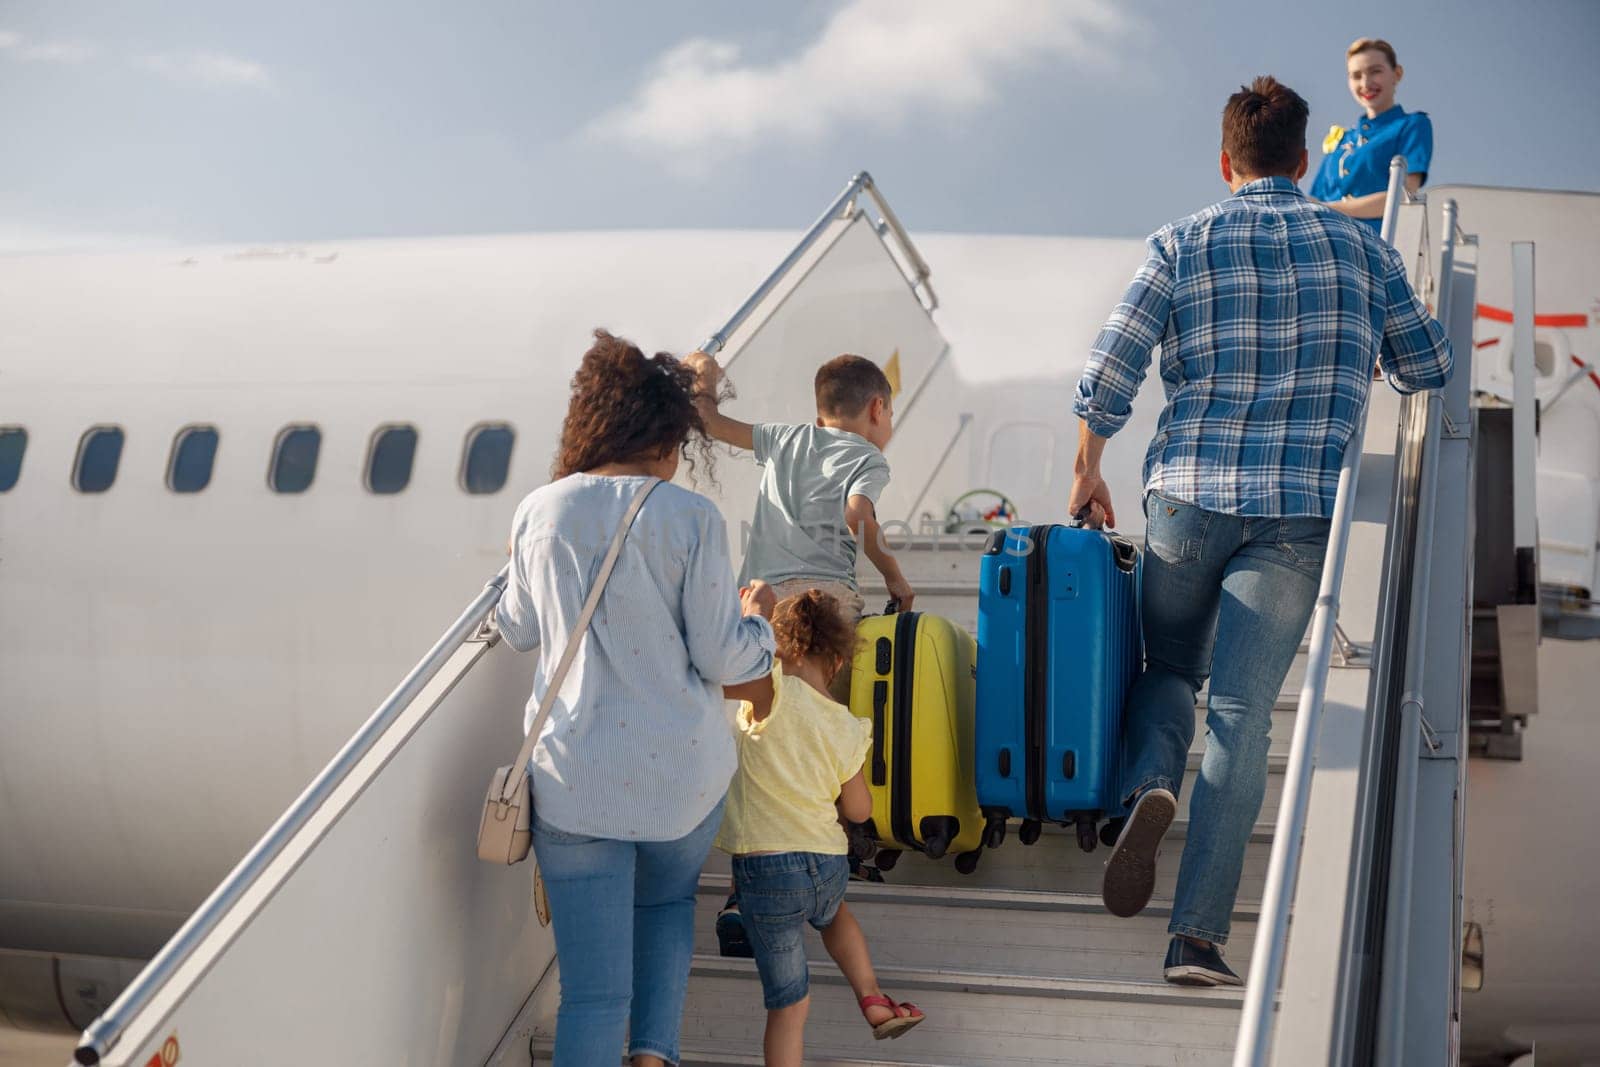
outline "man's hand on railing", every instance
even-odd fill
[[[743,616],[759,615],[770,620],[777,598],[771,586],[759,579],[754,579],[739,591]]]

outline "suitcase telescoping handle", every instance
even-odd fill
[[[1136,545],[1129,539],[1108,528],[1103,530],[1109,541],[1117,567],[1124,572],[1130,573],[1135,569],[1138,559],[1138,550]],[[1075,528],[1083,528],[1091,508],[1087,505],[1072,516],[1069,525]]]

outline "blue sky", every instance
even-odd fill
[[[417,3],[398,0],[276,3],[0,0],[0,249],[156,242],[258,241],[563,229],[803,226],[856,168],[872,170],[912,230],[1133,236],[1217,198],[1218,115],[1227,94],[1255,73],[1274,72],[1311,101],[1313,155],[1329,123],[1348,124],[1358,112],[1344,85],[1343,47],[1361,34],[1390,38],[1408,72],[1398,99],[1434,116],[1436,181],[1600,189],[1600,2],[1565,0],[1216,5],[1169,0],[838,0],[783,4],[737,0]]]

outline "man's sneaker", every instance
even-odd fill
[[[1160,787],[1147,790],[1137,800],[1106,864],[1102,894],[1105,905],[1111,913],[1120,917],[1130,917],[1137,914],[1148,904],[1154,889],[1157,858],[1162,840],[1175,818],[1178,803],[1172,792]]]
[[[1243,982],[1225,963],[1217,946],[1209,945],[1202,947],[1182,936],[1173,936],[1165,959],[1164,974],[1166,981],[1176,984],[1207,987],[1220,985],[1243,986]]]
[[[736,894],[730,894],[724,906],[716,916],[715,930],[719,945],[719,952],[722,957],[735,958],[753,958],[753,952],[741,915]]]

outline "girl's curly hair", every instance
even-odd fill
[[[819,589],[810,589],[803,593],[785,598],[775,606],[771,620],[779,656],[792,660],[816,657],[836,661],[847,661],[854,656],[858,643],[856,632],[843,614],[836,597]]]
[[[647,358],[636,345],[596,328],[593,341],[571,382],[572,393],[552,471],[553,479],[615,462],[652,460],[678,448],[693,476],[709,481],[714,474],[713,446],[693,399],[696,380],[694,372],[666,352]]]

